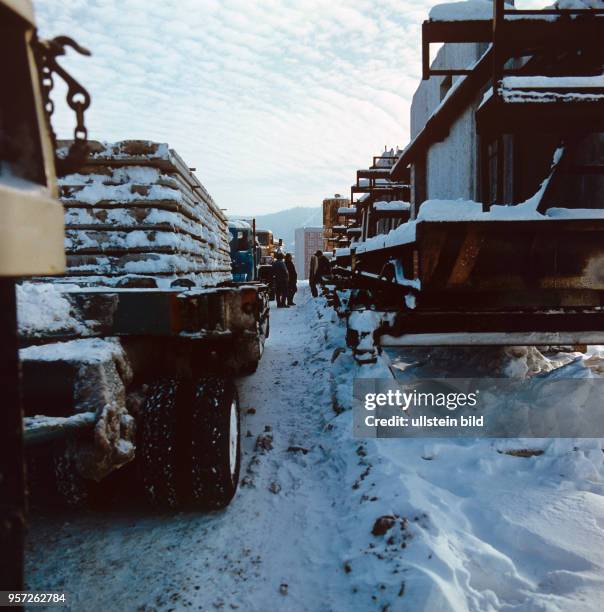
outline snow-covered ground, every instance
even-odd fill
[[[38,590],[64,590],[72,595],[76,609],[107,610],[316,610],[533,611],[600,610],[604,594],[604,457],[601,440],[540,441],[492,440],[360,440],[352,438],[352,416],[349,407],[350,386],[359,369],[344,348],[344,329],[332,310],[311,299],[307,287],[302,285],[295,308],[271,311],[271,335],[257,373],[239,381],[244,418],[244,458],[239,493],[226,511],[213,514],[176,513],[152,514],[139,509],[33,518],[30,533],[27,564],[28,588]],[[374,366],[363,366],[370,377],[386,373],[383,361]],[[515,452],[528,449],[542,454]]]

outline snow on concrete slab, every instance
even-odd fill
[[[374,210],[379,211],[398,211],[402,212],[410,210],[410,203],[400,200],[396,200],[394,201],[379,201],[375,202],[373,206]]]
[[[17,309],[19,329],[20,334],[26,336],[34,336],[46,334],[71,333],[85,333],[88,329],[85,323],[77,320],[72,311],[71,303],[62,294],[62,289],[74,288],[75,284],[59,287],[50,283],[39,283],[25,282],[17,286]]]
[[[206,286],[232,278],[227,220],[203,186],[178,155],[164,144],[147,141],[122,141],[117,143],[91,142],[92,154],[87,171],[62,177],[60,181],[61,197],[64,205],[67,230],[65,243],[69,272],[82,277],[82,283],[102,282],[105,276],[132,275],[155,275],[158,287],[162,282],[160,275],[185,276],[200,286]],[[105,256],[107,252],[124,257]]]
[[[21,361],[64,361],[73,363],[94,364],[123,359],[123,350],[118,339],[87,338],[30,347],[20,349],[19,354]]]

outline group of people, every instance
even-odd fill
[[[278,250],[275,256],[275,260],[273,263],[273,275],[275,294],[278,309],[279,308],[294,306],[294,296],[297,291],[297,272],[292,257],[291,253],[284,254]]]
[[[272,265],[275,296],[278,308],[293,306],[295,305],[293,300],[297,290],[297,271],[294,264],[291,253],[284,254],[279,250],[275,256],[275,260]],[[317,285],[323,282],[325,276],[329,275],[331,271],[329,260],[319,249],[310,259],[309,284],[313,298],[318,296]]]

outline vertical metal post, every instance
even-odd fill
[[[422,24],[422,79],[425,80],[429,79],[430,75],[430,45],[429,41],[427,37],[425,24]],[[375,165],[375,156],[374,158],[374,167]]]
[[[504,0],[494,0],[493,25],[493,34],[492,39],[493,51],[493,96],[497,96],[497,87],[503,75],[503,67],[504,57],[501,51],[502,30],[505,17],[504,12]]]
[[[0,590],[13,590],[18,591],[23,589],[24,534],[26,505],[25,490],[25,477],[22,426],[22,411],[20,387],[20,373],[18,355],[16,290],[14,279],[0,278],[0,390],[2,397],[0,412]]]
[[[500,205],[504,204],[504,175],[506,167],[505,158],[505,142],[503,134],[499,134],[496,141],[496,192],[495,203]]]
[[[490,177],[489,166],[488,143],[488,139],[487,134],[483,132],[479,136],[479,171],[480,175],[479,188],[480,197],[482,204],[482,211],[487,213],[490,208]]]
[[[258,268],[257,256],[256,239],[256,220],[254,217],[252,221],[253,239],[253,280],[257,280],[258,276],[257,272]]]

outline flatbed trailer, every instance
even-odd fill
[[[348,314],[369,309],[380,314],[371,335],[376,346],[564,345],[604,344],[604,218],[572,219],[543,218],[532,220],[426,220],[416,222],[414,240],[356,254],[353,247],[350,266],[344,261],[336,262],[334,289],[351,291]],[[357,347],[367,332],[351,328],[348,335],[350,346]]]
[[[154,506],[214,509],[228,505],[238,485],[240,458],[239,404],[233,377],[255,371],[269,330],[267,287],[258,283],[226,283],[214,288],[170,289],[58,288],[69,303],[75,326],[55,334],[32,335],[20,338],[23,375],[24,439],[30,467],[33,500],[42,481],[43,497],[79,503],[88,497],[92,486],[131,462],[136,468],[128,470]]]

